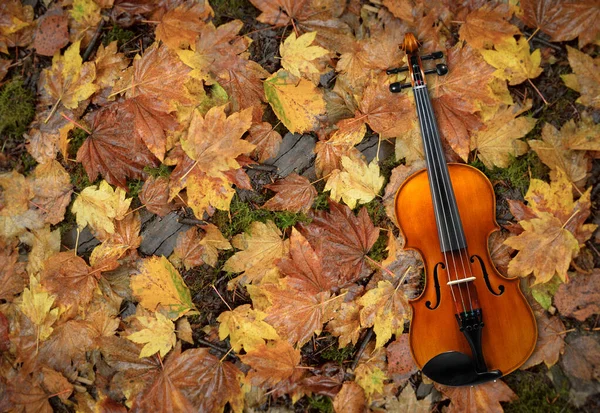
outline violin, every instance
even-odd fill
[[[421,295],[410,302],[413,312],[409,335],[412,356],[423,373],[434,381],[444,385],[455,386],[474,385],[497,379],[515,370],[527,360],[535,348],[537,337],[536,322],[531,308],[520,290],[519,280],[503,277],[493,265],[488,247],[488,239],[491,233],[500,229],[495,219],[495,197],[492,185],[485,175],[476,168],[464,164],[446,163],[439,132],[427,88],[426,74],[446,75],[448,68],[443,62],[428,70],[423,69],[423,61],[441,59],[444,53],[436,52],[423,56],[418,56],[419,43],[411,33],[405,36],[402,47],[407,55],[408,63],[405,67],[387,70],[388,75],[408,70],[410,83],[392,83],[389,90],[393,93],[412,87],[426,159],[426,168],[411,175],[400,187],[395,198],[395,212],[398,224],[405,239],[405,248],[415,250],[421,254],[425,265],[425,286]]]

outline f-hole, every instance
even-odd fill
[[[477,259],[481,268],[486,285],[489,291],[493,294],[497,296],[502,295],[505,289],[506,288],[502,285],[498,285],[498,291],[500,292],[495,292],[493,288],[490,283],[488,273],[482,259],[477,255],[473,255],[470,259],[471,263],[475,263],[475,259]]]
[[[443,262],[438,262],[434,268],[434,284],[436,296],[436,303],[434,307],[431,306],[431,301],[427,300],[425,304],[428,309],[433,310],[434,310],[439,306],[440,302],[440,294],[441,296],[438,274],[438,266],[445,270],[445,266]]]

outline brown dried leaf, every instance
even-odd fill
[[[366,398],[363,390],[359,385],[354,382],[344,382],[340,391],[335,397],[333,401],[333,405],[335,413],[363,413],[366,407]]]
[[[530,357],[520,368],[527,369],[543,362],[549,367],[556,364],[565,347],[564,336],[565,327],[559,317],[548,315],[542,308],[536,307],[534,313],[535,313],[538,332],[538,337],[535,349]]]
[[[489,47],[502,42],[516,34],[520,34],[519,29],[508,22],[511,16],[508,5],[501,4],[495,7],[488,5],[475,10],[468,14],[464,22],[459,31],[460,40],[464,40],[472,46],[479,49]]]
[[[275,130],[269,122],[262,122],[253,124],[250,128],[249,131],[248,141],[256,146],[253,152],[253,156],[257,156],[260,163],[265,162],[267,159],[275,157],[279,153],[279,149],[282,139],[280,133]]]
[[[62,9],[51,9],[38,19],[38,24],[34,36],[32,47],[36,49],[36,53],[45,56],[52,56],[69,43],[68,20],[68,16],[62,13]]]
[[[295,371],[300,362],[301,357],[300,351],[294,348],[288,341],[282,340],[278,340],[268,344],[263,344],[244,355],[240,356],[241,361],[252,368],[247,377],[250,382],[255,386],[266,388],[272,387],[282,381],[289,379]]]
[[[285,210],[297,213],[302,212],[306,213],[311,208],[313,201],[317,194],[316,190],[310,181],[306,178],[294,173],[293,173],[273,184],[265,185],[265,187],[275,192],[275,196],[267,201],[262,207],[272,211],[283,211]]]
[[[161,41],[173,49],[185,49],[191,46],[193,51],[195,48],[195,41],[205,23],[214,13],[208,1],[204,1],[196,3],[185,3],[180,5],[173,9],[167,11],[162,17],[155,30],[156,39]]]
[[[28,278],[25,269],[25,263],[18,262],[19,255],[17,245],[15,242],[6,242],[3,238],[0,241],[0,298],[9,302],[12,302],[14,295],[21,293],[27,284]]]
[[[491,413],[502,413],[504,410],[499,402],[509,402],[517,399],[517,396],[503,381],[499,380],[482,384],[476,386],[456,387],[451,387],[434,384],[435,386],[443,395],[451,400],[447,413],[475,413],[483,411]]]
[[[596,269],[590,274],[580,274],[572,275],[568,283],[564,283],[559,286],[554,298],[554,304],[560,313],[564,316],[574,318],[582,322],[592,315],[596,314],[600,314],[600,270]]]
[[[71,177],[59,162],[53,160],[46,163],[37,165],[34,171],[28,178],[32,189],[35,195],[31,202],[38,210],[45,223],[55,225],[63,220],[66,209],[70,202],[72,192]]]
[[[145,182],[139,195],[140,200],[145,206],[148,211],[163,217],[175,209],[174,203],[169,201],[169,179],[165,177],[161,177],[155,178],[151,176]]]
[[[595,108],[600,108],[600,81],[599,74],[600,58],[593,58],[589,55],[567,46],[569,62],[573,70],[573,74],[562,75],[563,80],[568,87],[575,90],[582,95],[575,101],[584,105],[591,106]]]
[[[564,356],[562,358],[560,363],[566,375],[576,378],[588,381],[598,381],[600,378],[600,344],[596,336],[580,336],[572,340],[568,340]]]
[[[329,321],[326,328],[333,336],[338,337],[339,348],[344,348],[350,343],[355,344],[357,343],[362,329],[360,323],[360,308],[358,303],[354,300],[352,301],[342,303],[338,311],[335,312],[333,319]]]
[[[395,341],[389,344],[386,348],[386,352],[388,363],[388,373],[396,380],[403,380],[407,379],[418,370],[418,368],[413,359],[411,354],[408,334],[402,334],[397,337]]]

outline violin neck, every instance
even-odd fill
[[[441,251],[446,252],[460,250],[466,248],[466,240],[449,174],[433,109],[426,85],[421,85],[413,88],[427,166],[429,184],[433,202]]]

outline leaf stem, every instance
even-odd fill
[[[58,106],[61,101],[62,98],[59,98],[52,108],[50,113],[46,119],[45,119],[44,123],[48,123],[49,120],[52,116],[56,110]]]
[[[74,120],[70,118],[62,112],[61,111],[60,115],[67,120],[84,131],[90,135],[92,134],[89,130],[79,123]]]
[[[531,85],[538,94],[543,101],[546,105],[550,105],[549,104],[545,98],[539,90],[533,83],[530,78],[527,79]]]
[[[527,40],[528,44],[532,38],[540,31],[540,29],[538,26],[536,29],[530,36]]]
[[[233,311],[229,304],[224,299],[220,293],[219,293],[214,284],[211,285],[211,286],[215,291],[220,298],[225,304],[228,307],[229,311]]]

